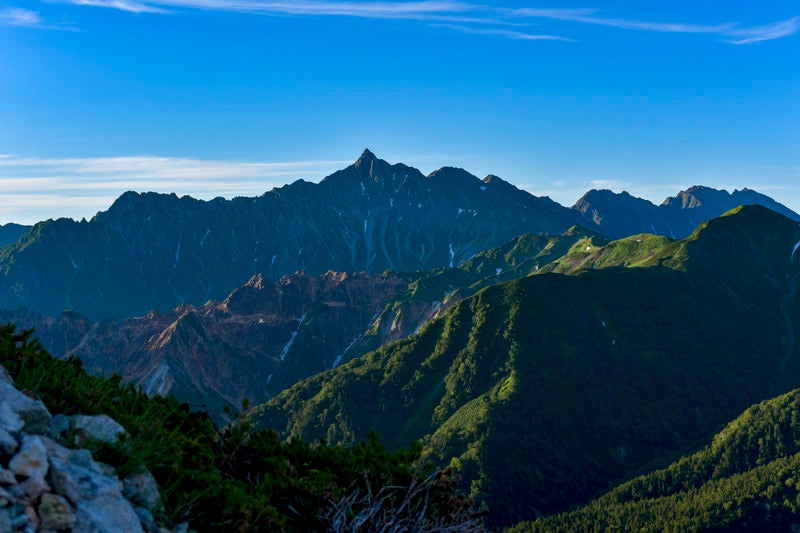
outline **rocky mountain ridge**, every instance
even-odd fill
[[[674,239],[686,238],[701,224],[741,205],[761,205],[799,222],[800,216],[773,199],[750,189],[734,190],[733,193],[702,186],[694,186],[673,196],[666,198],[662,204],[656,205],[646,200],[634,197],[627,192],[615,193],[608,190],[590,190],[571,207],[598,225],[598,230],[609,238],[616,239],[640,233],[650,233],[667,236]]]
[[[125,381],[141,385],[149,394],[172,394],[199,409],[205,409],[220,423],[226,406],[239,407],[244,397],[255,403],[264,401],[301,379],[334,367],[389,342],[405,338],[467,296],[493,284],[533,274],[568,252],[576,243],[600,237],[576,227],[559,236],[524,235],[480,254],[456,267],[411,274],[366,275],[329,272],[317,277],[300,272],[270,284],[259,274],[221,301],[211,301],[200,307],[182,305],[164,314],[156,312],[118,322],[111,320],[93,322],[71,311],[52,318],[24,310],[0,313],[0,321],[36,329],[37,336],[47,351],[60,358],[79,356],[88,370],[103,375],[120,374]]]
[[[496,178],[483,181],[460,169],[444,168],[427,176],[402,164],[390,165],[367,150],[354,164],[314,184],[301,180],[254,198],[217,199],[207,202],[173,195],[125,193],[112,206],[86,223],[63,219],[40,223],[15,243],[0,250],[0,308],[24,308],[52,315],[72,308],[93,320],[139,316],[155,308],[162,313],[184,302],[197,306],[210,299],[220,299],[257,273],[272,281],[301,270],[317,276],[327,271],[380,273],[387,269],[410,272],[455,265],[481,251],[496,246],[524,233],[560,233],[576,224],[586,224],[581,215],[546,198],[538,198]]]
[[[121,374],[128,382],[139,384],[150,394],[172,394],[196,408],[208,410],[219,422],[226,406],[240,407],[243,398],[259,403],[301,379],[338,365],[347,351],[365,332],[386,304],[408,286],[408,279],[394,275],[386,276],[329,272],[317,277],[302,273],[285,276],[275,283],[269,283],[259,274],[221,301],[211,301],[202,306],[181,305],[165,314],[156,312],[119,322],[110,320],[93,322],[76,313],[64,313],[54,319],[30,312],[0,313],[0,320],[26,328],[35,327],[39,338],[48,351],[60,358],[79,355],[86,370],[103,375]]]
[[[400,163],[391,165],[366,149],[354,164],[315,183],[300,180],[253,198],[201,200],[169,194],[127,192],[89,221],[51,220],[39,223],[15,241],[0,248],[0,309],[25,308],[52,316],[69,309],[95,320],[141,316],[153,308],[163,313],[183,303],[198,306],[211,299],[221,299],[257,273],[272,281],[301,270],[317,277],[326,271],[379,273],[388,269],[398,272],[416,272],[457,265],[479,253],[526,233],[559,234],[576,225],[616,238],[646,231],[678,238],[688,235],[697,225],[743,203],[759,203],[796,219],[800,217],[771,199],[749,190],[729,193],[696,186],[659,206],[621,194],[593,190],[569,209],[545,197],[536,197],[491,174],[482,180],[462,169],[446,166],[425,176],[418,170]]]

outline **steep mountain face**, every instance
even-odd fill
[[[63,219],[39,224],[21,240],[0,251],[0,308],[13,309],[24,307],[50,315],[69,308],[91,318],[139,316],[154,308],[162,312],[182,303],[200,304],[211,298],[221,298],[258,272],[271,281],[300,270],[316,276],[330,270],[349,272],[416,271],[457,264],[483,250],[493,247],[524,233],[560,233],[584,220],[581,215],[546,198],[536,198],[495,177],[483,181],[460,169],[443,168],[426,177],[417,170],[401,164],[391,165],[366,150],[355,164],[314,184],[302,180],[255,198],[216,199],[208,202],[172,195],[127,193],[88,223]]]
[[[216,420],[222,420],[225,405],[239,406],[244,398],[261,402],[310,375],[337,366],[380,345],[407,337],[455,303],[489,285],[533,274],[559,259],[577,243],[602,238],[576,226],[560,236],[523,235],[497,248],[482,252],[457,267],[410,274],[377,276],[328,272],[317,279],[302,272],[283,277],[274,285],[258,275],[220,302],[210,302],[198,308],[184,304],[164,315],[157,312],[119,322],[111,320],[93,322],[73,311],[51,317],[24,310],[0,313],[0,322],[12,322],[23,328],[35,328],[44,347],[57,357],[80,356],[86,368],[96,373],[121,375],[125,381],[143,384],[149,393],[172,394],[197,406],[204,405]]]
[[[766,209],[750,205],[707,223],[683,241],[635,237],[607,244],[578,242],[553,269],[580,275],[545,273],[490,287],[457,304],[409,339],[387,346],[288,389],[250,414],[251,422],[309,439],[324,437],[330,442],[354,442],[374,428],[393,446],[423,439],[428,457],[460,467],[474,494],[490,505],[490,526],[504,526],[575,507],[649,466],[691,448],[751,404],[800,385],[800,351],[795,340],[800,322],[800,252],[800,224]]]
[[[605,238],[586,229],[575,226],[561,235],[544,235],[524,234],[498,247],[480,253],[454,268],[443,268],[415,274],[407,289],[387,304],[370,328],[353,346],[348,353],[348,359],[358,355],[362,355],[387,343],[403,339],[420,330],[429,320],[439,317],[448,309],[463,299],[470,296],[491,285],[532,275],[551,269],[574,247],[586,242],[599,243],[608,242]]]
[[[16,242],[21,236],[31,229],[31,226],[26,226],[13,223],[9,223],[4,225],[0,225],[0,247]]]
[[[404,290],[408,282],[402,277],[328,272],[317,278],[300,272],[272,284],[257,275],[222,301],[213,301],[199,307],[184,304],[165,314],[154,312],[118,323],[110,320],[94,323],[76,313],[64,313],[57,318],[46,317],[30,312],[2,313],[0,322],[14,322],[19,327],[35,327],[42,344],[58,357],[80,355],[86,369],[97,374],[120,374],[125,380],[139,384],[149,393],[171,394],[198,407],[204,406],[217,420],[222,420],[224,406],[239,406],[244,397],[259,403],[301,379],[339,364],[348,347],[364,333],[387,302]]]
[[[697,226],[730,210],[741,205],[762,205],[791,219],[800,221],[800,215],[787,208],[769,197],[749,189],[736,190],[732,193],[707,187],[695,186],[666,199],[661,205],[657,206],[648,201],[634,197],[627,192],[617,193],[607,190],[590,190],[572,207],[597,224],[602,233],[613,239],[641,233],[652,233],[680,239],[689,236]]]

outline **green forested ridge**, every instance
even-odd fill
[[[16,332],[13,325],[0,326],[0,363],[14,378],[19,388],[41,399],[53,414],[106,414],[123,424],[129,435],[118,444],[94,447],[95,457],[115,467],[123,475],[143,466],[156,477],[163,498],[166,521],[187,522],[193,531],[340,531],[328,517],[333,515],[340,524],[377,506],[382,513],[401,522],[403,513],[413,509],[415,521],[424,513],[425,523],[450,526],[471,525],[470,531],[479,531],[480,517],[471,511],[471,502],[455,491],[455,478],[451,472],[433,472],[432,467],[420,461],[420,445],[388,452],[373,433],[352,447],[331,446],[294,439],[284,442],[272,431],[251,431],[247,423],[219,432],[204,413],[190,413],[188,407],[171,398],[150,397],[130,386],[120,386],[119,380],[90,376],[81,367],[79,359],[55,360],[31,337],[31,332]],[[380,529],[379,522],[367,520],[368,525]],[[381,499],[364,497],[377,494]]]
[[[727,530],[770,531],[794,531],[800,524],[800,389],[753,406],[715,435],[710,444],[695,454],[682,458],[666,468],[635,478],[575,511],[545,518],[511,528],[513,532],[576,531],[673,531],[678,532]]]
[[[460,300],[476,293],[487,286],[527,276],[543,270],[567,253],[578,242],[589,241],[599,243],[608,242],[605,238],[580,226],[574,226],[561,235],[548,235],[524,234],[497,247],[478,253],[472,258],[454,267],[404,274],[410,280],[408,288],[386,306],[372,326],[348,354],[348,359],[374,350],[386,342],[387,337],[393,340],[406,337],[428,319],[431,313],[448,308]]]
[[[490,287],[459,303],[408,340],[383,347],[326,374],[310,378],[253,411],[250,420],[290,435],[352,443],[375,428],[390,446],[402,446],[422,437],[426,457],[461,467],[474,495],[489,505],[492,525],[503,525],[569,509],[625,480],[692,449],[749,405],[800,385],[795,329],[798,323],[796,283],[800,274],[800,258],[793,260],[791,252],[800,235],[798,224],[763,208],[745,207],[700,226],[687,240],[675,241],[644,235],[610,243],[579,242],[546,273]]]

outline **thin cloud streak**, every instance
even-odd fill
[[[426,14],[449,14],[476,10],[475,6],[459,2],[445,1],[395,2],[327,2],[317,1],[271,2],[232,0],[158,0],[147,2],[130,2],[118,0],[67,0],[67,2],[78,5],[87,4],[102,7],[125,9],[117,4],[133,4],[145,8],[159,10],[165,7],[177,9],[194,9],[262,14],[347,16],[365,18],[398,18],[415,17]]]
[[[65,216],[74,218],[91,217],[98,211],[107,209],[119,195],[128,190],[174,193],[208,200],[216,197],[255,196],[298,179],[318,180],[351,162],[336,160],[317,161],[253,162],[221,161],[146,156],[91,158],[23,158],[12,156],[0,156],[0,212],[3,218],[0,223],[11,222],[30,224],[45,219]]]
[[[617,28],[621,29],[649,31],[667,33],[683,33],[712,34],[727,37],[739,37],[726,41],[735,44],[748,44],[791,36],[800,30],[800,17],[762,26],[744,27],[737,23],[726,23],[715,25],[692,24],[682,23],[664,23],[625,19],[607,18],[592,16],[597,12],[592,10],[554,10],[521,8],[512,11],[513,16],[526,17],[544,18]]]
[[[705,24],[652,22],[634,19],[604,18],[596,8],[516,8],[493,6],[450,0],[427,0],[404,2],[371,1],[366,2],[304,0],[275,2],[235,0],[60,0],[67,3],[117,9],[130,12],[175,13],[181,10],[193,9],[234,12],[270,16],[281,15],[310,16],[342,16],[362,18],[420,20],[431,22],[467,23],[485,25],[526,25],[542,19],[564,21],[622,29],[670,33],[716,34],[732,44],[742,45],[788,37],[800,31],[800,17],[765,25],[748,27],[733,22],[711,25]],[[552,36],[501,29],[473,29],[463,26],[454,30],[481,35],[495,35],[517,40],[555,40]],[[574,40],[557,36],[556,40]]]
[[[39,27],[43,25],[43,21],[38,12],[20,8],[4,8],[0,10],[0,25],[26,27]]]
[[[494,35],[519,40],[550,40],[574,42],[574,40],[559,36],[543,34],[531,34],[514,30],[486,28],[477,28],[453,24],[431,24],[432,27],[438,27],[456,30],[466,34],[489,35]]]
[[[729,41],[730,43],[738,45],[743,45],[782,38],[792,35],[800,31],[800,17],[795,17],[791,19],[773,24],[751,28],[735,29],[726,34],[737,38]]]
[[[169,13],[169,11],[141,2],[130,1],[126,0],[69,0],[71,4],[83,6],[88,6],[109,8],[134,13],[157,13],[164,14]]]

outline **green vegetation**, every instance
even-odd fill
[[[673,463],[667,468],[633,479],[578,510],[510,528],[512,532],[600,531],[692,532],[697,531],[793,531],[800,523],[800,389],[753,406],[719,432],[703,450]]]
[[[30,331],[18,333],[12,325],[0,327],[0,362],[14,377],[19,387],[39,396],[53,414],[106,414],[121,423],[130,435],[119,444],[94,448],[96,456],[124,473],[143,467],[151,471],[160,485],[167,515],[162,518],[176,522],[188,521],[193,529],[204,531],[328,531],[350,518],[379,510],[384,514],[404,506],[424,512],[430,524],[466,524],[478,531],[481,519],[471,511],[471,502],[455,490],[457,478],[452,471],[434,471],[420,461],[420,445],[388,452],[373,433],[351,447],[312,444],[295,438],[283,443],[272,430],[252,431],[246,423],[219,432],[204,414],[192,412],[172,398],[150,397],[130,386],[121,386],[119,377],[110,379],[95,377],[83,372],[79,359],[55,360],[32,339]],[[379,500],[368,500],[355,495],[379,493]]]
[[[682,242],[644,235],[605,245],[581,235],[554,269],[576,275],[538,274],[487,288],[459,302],[417,334],[296,385],[249,414],[256,427],[273,427],[286,436],[353,444],[375,429],[390,447],[401,447],[421,439],[424,456],[439,464],[460,467],[470,494],[491,508],[488,525],[501,526],[573,509],[623,482],[692,451],[747,406],[800,386],[800,354],[796,341],[800,261],[790,261],[791,250],[800,237],[798,224],[763,208],[748,207],[702,226]]]

